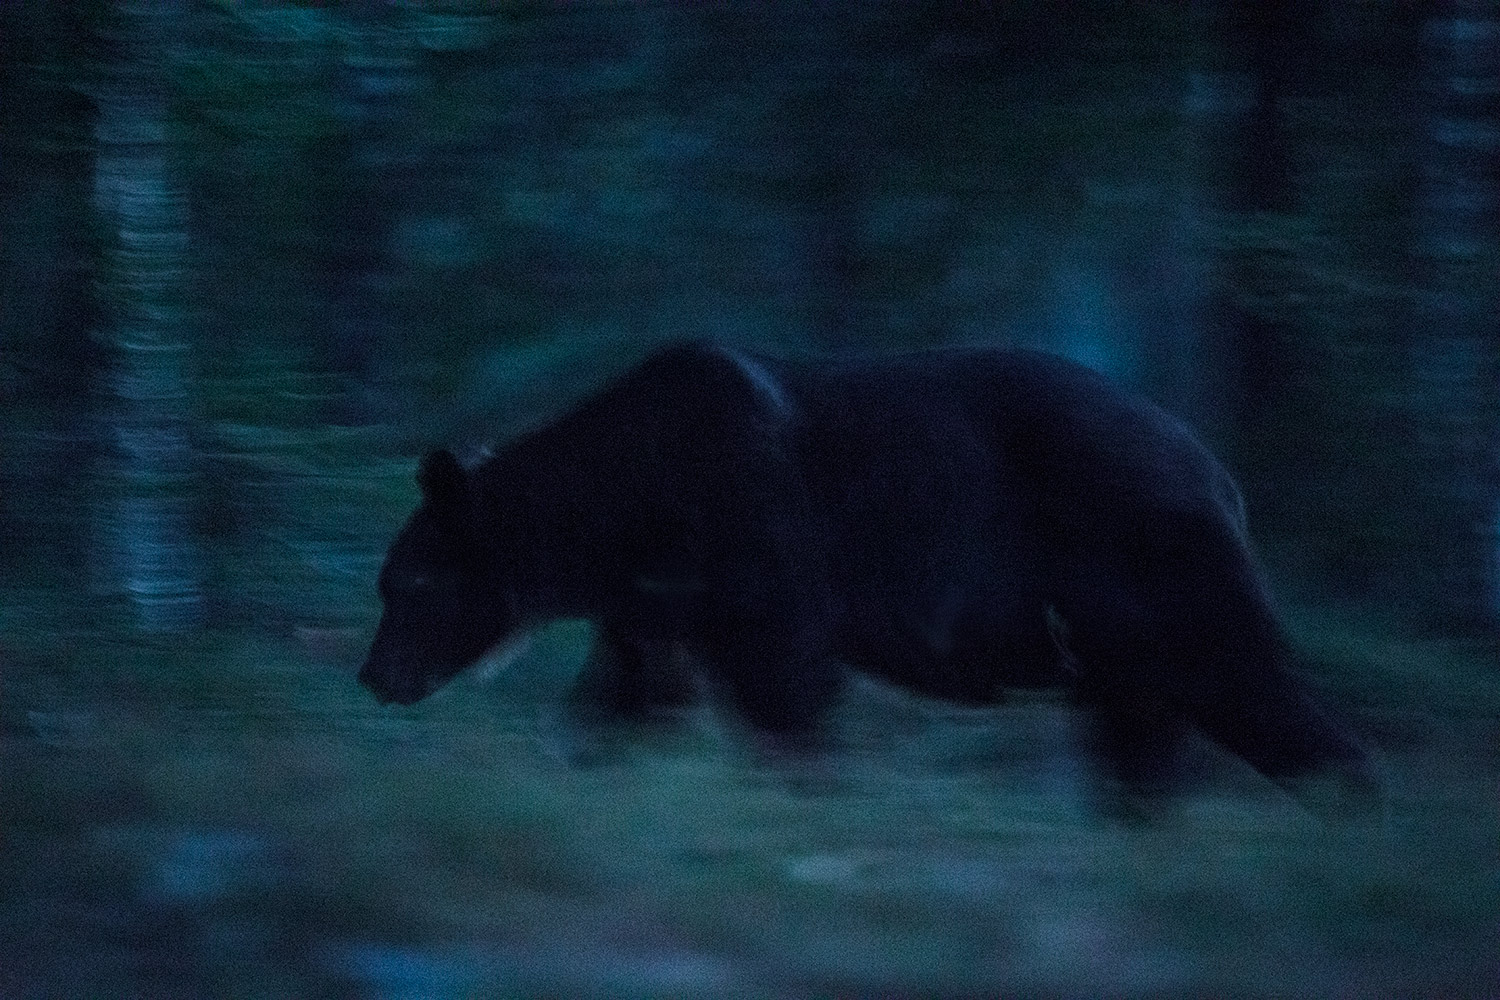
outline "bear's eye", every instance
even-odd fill
[[[388,590],[392,596],[401,597],[413,597],[420,596],[432,588],[432,578],[424,573],[411,576],[394,578],[389,581]]]

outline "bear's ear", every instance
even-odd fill
[[[466,493],[466,472],[452,453],[446,450],[436,450],[427,455],[421,464],[417,477],[424,499],[437,509],[456,510],[461,506]]]

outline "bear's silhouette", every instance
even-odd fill
[[[681,657],[755,730],[794,737],[817,731],[850,668],[932,696],[970,703],[993,702],[1012,686],[1066,685],[1087,717],[1092,751],[1129,790],[1152,791],[1169,780],[1182,734],[1192,726],[1283,785],[1326,771],[1363,795],[1373,788],[1364,753],[1308,695],[1252,551],[1240,492],[1223,466],[1177,418],[1082,366],[1038,352],[958,347],[860,360],[793,363],[696,341],[664,348],[567,414],[468,469],[441,450],[421,463],[422,502],[391,547],[378,581],[385,610],[360,680],[383,701],[417,702],[511,634],[553,617],[588,618],[597,626],[597,649],[575,688],[574,703],[596,717],[632,715],[691,697]]]

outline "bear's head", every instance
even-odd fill
[[[515,626],[500,580],[502,575],[483,554],[490,549],[475,531],[475,502],[469,474],[449,451],[436,451],[425,457],[418,475],[423,501],[392,544],[378,578],[384,610],[370,651],[357,679],[383,703],[411,704],[425,697],[473,663]]]

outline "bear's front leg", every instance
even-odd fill
[[[843,690],[843,667],[829,655],[824,633],[825,626],[812,609],[785,592],[768,593],[748,607],[741,603],[712,615],[701,647],[705,673],[738,716],[780,749],[810,749],[818,743],[821,728]]]
[[[592,649],[559,708],[543,716],[539,735],[544,748],[573,766],[599,765],[617,758],[622,741],[642,726],[669,722],[699,699],[698,682],[672,640],[639,638],[618,625],[601,623]]]
[[[591,654],[575,680],[567,698],[568,714],[574,721],[586,724],[646,721],[662,713],[689,707],[698,699],[697,683],[672,640],[640,637],[612,621],[600,625]]]

